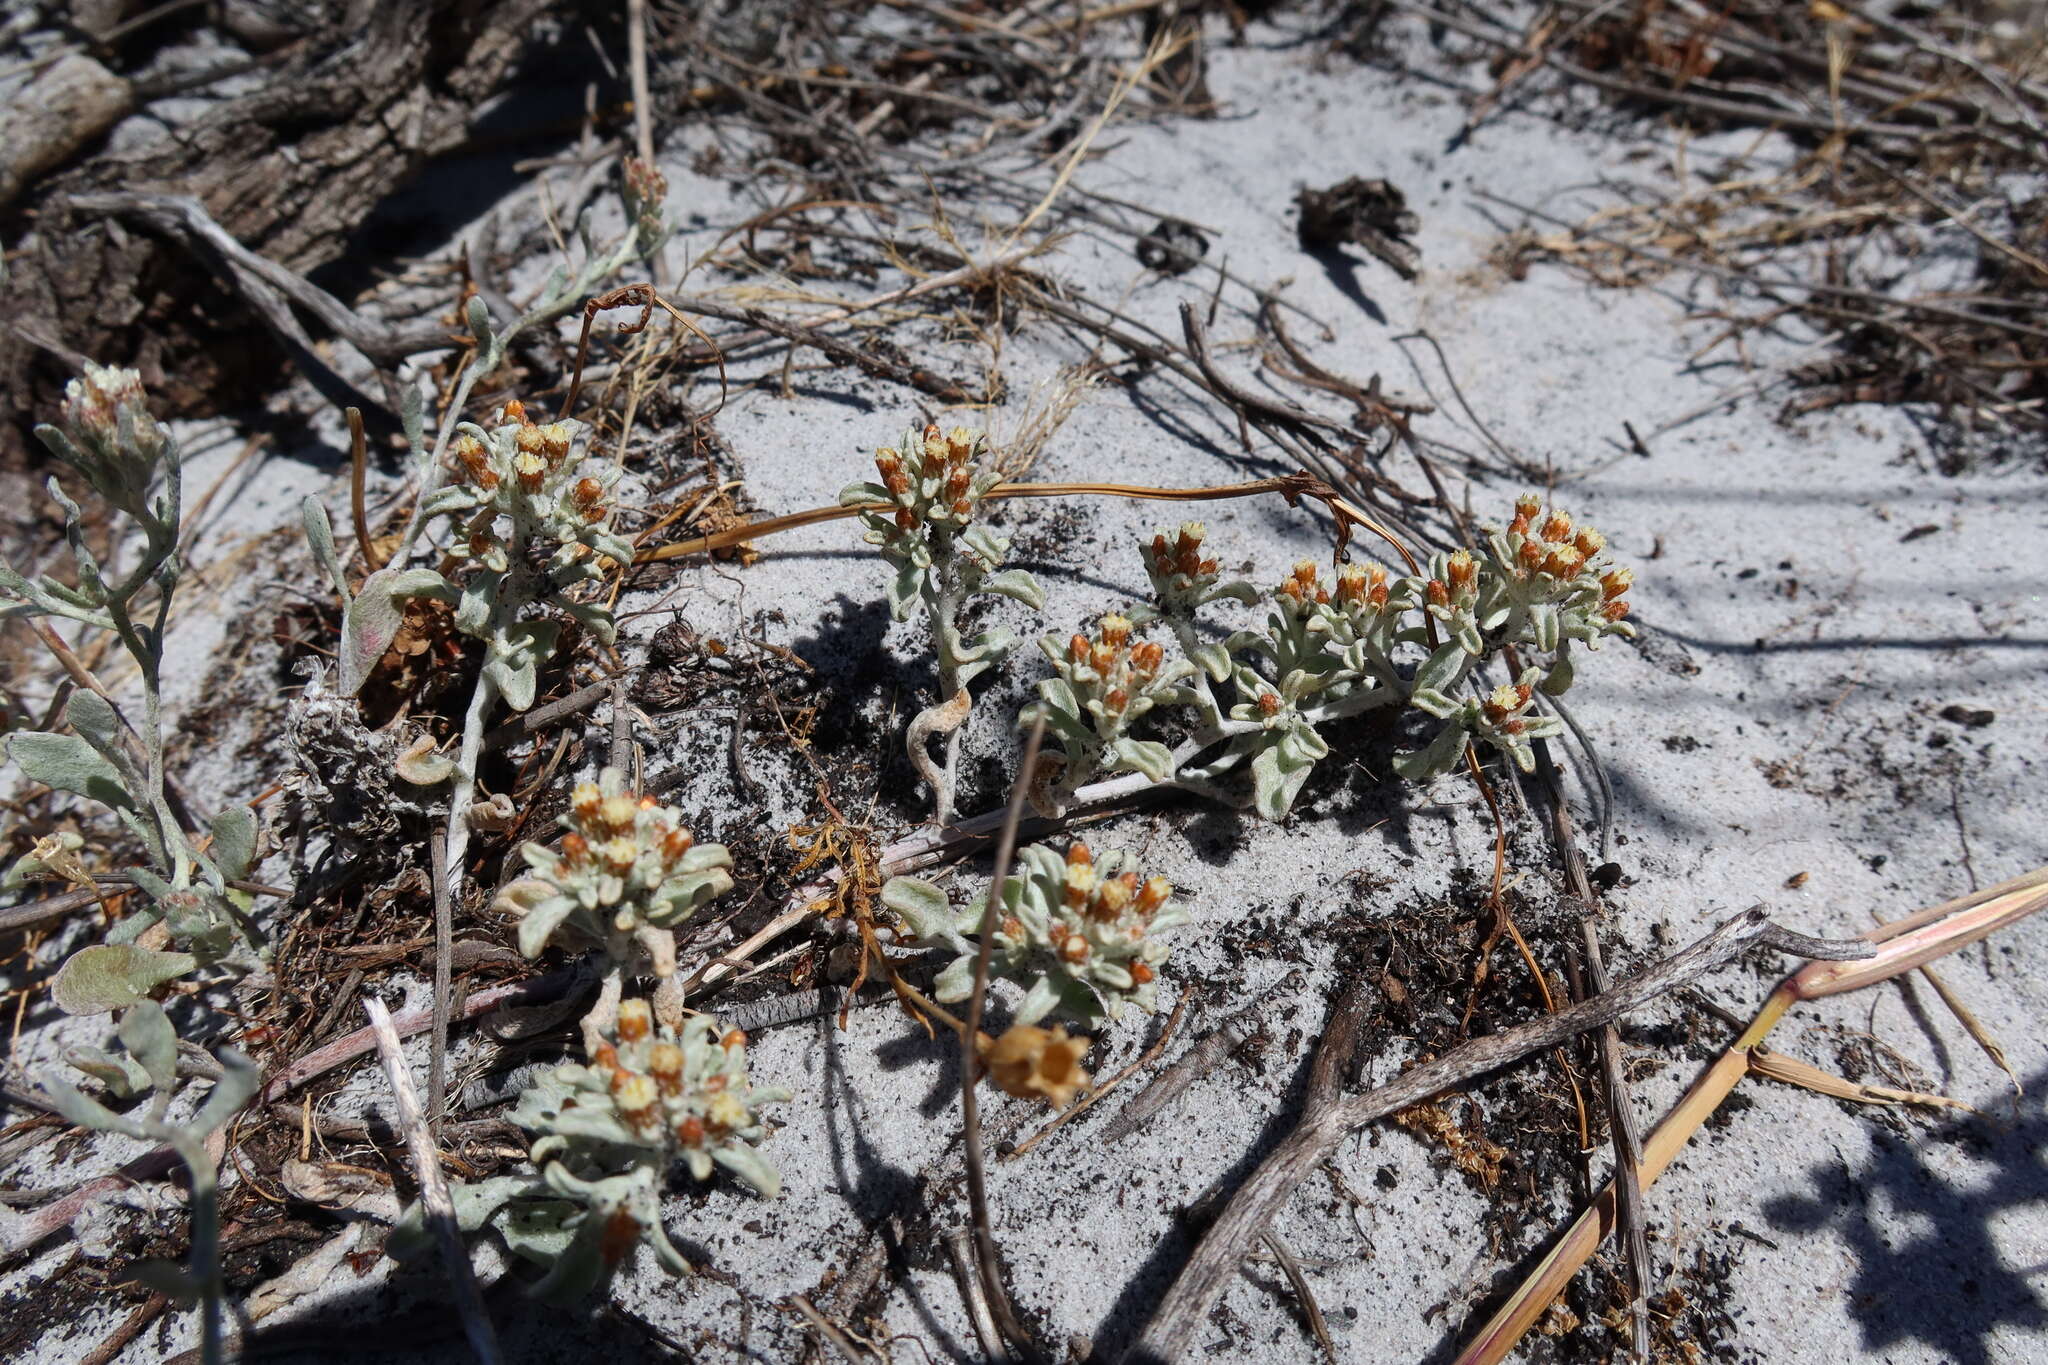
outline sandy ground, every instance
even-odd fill
[[[1440,402],[1430,433],[1476,453],[1486,448],[1417,329],[1433,334],[1471,407],[1500,441],[1553,474],[1557,501],[1604,529],[1636,574],[1644,645],[1612,644],[1584,663],[1571,702],[1611,774],[1617,887],[1603,933],[1620,967],[1660,953],[1758,900],[1791,928],[1841,935],[2031,868],[2040,857],[2044,498],[2036,475],[1937,476],[1909,414],[1854,407],[1780,426],[1770,404],[1744,403],[1629,452],[1621,423],[1647,430],[1743,378],[1725,350],[1690,364],[1713,324],[1687,322],[1685,285],[1602,292],[1551,266],[1512,281],[1489,257],[1510,217],[1478,189],[1571,217],[1599,178],[1668,183],[1677,148],[1644,126],[1617,137],[1511,113],[1449,150],[1465,115],[1451,92],[1340,66],[1255,25],[1245,46],[1211,51],[1218,120],[1122,125],[1076,184],[1181,215],[1212,230],[1212,255],[1328,324],[1294,329],[1325,366]],[[1900,1075],[1982,1110],[1930,1121],[1756,1081],[1649,1195],[1665,1301],[1716,1359],[1985,1362],[2048,1358],[2048,1244],[2043,987],[2026,965],[2048,951],[2048,926],[2032,922],[1942,965],[1943,979],[2001,1042],[2029,1093],[2021,1101],[1921,981],[1801,1009],[1774,1039],[1783,1050],[1838,1071],[1872,1038]],[[1491,868],[1491,820],[1462,775],[1413,791],[1380,782],[1383,754],[1334,760],[1281,828],[1182,801],[1123,816],[1088,837],[1138,850],[1194,907],[1165,971],[1170,990],[1201,982],[1174,1051],[1274,984],[1257,1036],[1134,1137],[1104,1145],[1114,1098],[992,1177],[996,1229],[1018,1301],[1048,1343],[1120,1351],[1183,1261],[1188,1206],[1235,1181],[1287,1129],[1347,938],[1469,891]],[[768,1147],[787,1188],[768,1204],[724,1182],[676,1195],[668,1228],[719,1273],[676,1284],[642,1261],[616,1283],[616,1304],[702,1358],[794,1359],[800,1324],[773,1304],[848,1268],[875,1219],[932,1196],[940,1232],[962,1225],[964,1197],[921,1181],[945,1165],[957,1131],[956,1069],[896,1011],[872,1008],[759,1034],[754,1078],[796,1091]],[[1344,1359],[1439,1359],[1576,1205],[1565,1166],[1512,1156],[1494,1189],[1450,1168],[1442,1145],[1387,1125],[1356,1138],[1294,1198],[1275,1229],[1302,1264]],[[692,567],[637,630],[645,635],[675,611],[705,634],[755,633],[831,674],[873,725],[932,683],[921,628],[886,625],[880,564],[844,522],[785,535],[754,568]],[[830,373],[745,395],[718,419],[755,506],[774,512],[827,503],[915,413],[875,383]],[[1153,381],[1093,391],[1046,450],[1036,477],[1202,484],[1273,472],[1194,394]],[[1049,590],[1044,621],[1007,602],[996,613],[1017,629],[1070,631],[1105,608],[1145,596],[1135,539],[1169,518],[1151,508],[1094,500],[1006,513],[1022,561]],[[1362,255],[1317,260],[1296,244],[1293,193],[1354,174],[1395,180],[1421,219],[1422,278],[1410,285]],[[777,744],[748,747],[760,800],[736,800],[722,719],[683,725],[661,758],[702,761],[678,798],[710,839],[783,826],[806,816],[806,770]],[[942,1235],[896,1249],[907,1268],[883,1318],[893,1360],[978,1358]],[[1198,1343],[1224,1359],[1295,1362],[1316,1349],[1271,1260],[1249,1262]],[[1727,1038],[1724,1027],[1666,1001],[1626,1028],[1642,1120],[1652,1123]],[[1264,583],[1328,544],[1312,514],[1242,501],[1204,509],[1219,557]],[[1177,304],[1211,285],[1144,273],[1119,241],[1080,234],[1047,267],[1172,334]],[[341,501],[328,464],[281,451],[222,491],[210,536],[225,542],[288,523],[301,488]],[[652,1349],[608,1314],[576,1319],[498,1298],[508,1355],[540,1362]],[[193,697],[225,618],[266,596],[262,563],[179,629],[182,696]],[[1083,357],[1073,339],[1034,321],[1005,344],[1013,407],[989,418],[999,433],[1034,383]],[[1024,652],[976,709],[968,766],[1011,753],[1014,709],[1044,665]],[[741,215],[724,183],[692,174],[688,133],[665,156],[677,198],[704,217],[690,245]],[[1756,960],[1709,979],[1712,998],[1745,1018],[1783,966]],[[318,1298],[358,1327],[386,1311],[376,1270],[359,1283],[342,1271]],[[53,1327],[34,1359],[77,1361],[119,1318],[112,1309]],[[1227,369],[1255,384],[1249,319],[1227,299],[1213,327]],[[1479,515],[1502,513],[1521,486],[1489,455],[1469,495]],[[13,1295],[93,1244],[56,1241],[0,1280]],[[373,1335],[350,1347],[362,1361],[456,1358],[456,1341],[411,1349]],[[57,1185],[128,1154],[112,1142],[19,1179]],[[1104,1074],[1143,1049],[1149,1027],[1126,1021],[1090,1060]],[[117,1358],[153,1362],[192,1344],[175,1319]],[[56,1031],[24,1035],[18,1057],[31,1075],[55,1065]],[[1366,1068],[1384,1081],[1415,1053],[1398,1027]],[[1512,872],[1541,897],[1549,875],[1534,838]],[[1041,1116],[1000,1099],[990,1123],[1021,1134]],[[383,1090],[366,1074],[329,1103],[349,1113]],[[240,448],[223,440],[194,462],[198,488]],[[1584,825],[1597,808],[1574,756],[1568,778]],[[1797,336],[1753,341],[1761,364],[1797,352]],[[1750,142],[1693,139],[1691,166]],[[967,809],[1000,799],[1001,781],[975,778]],[[239,782],[218,769],[199,779],[218,800]],[[915,798],[891,790],[878,809],[902,818]],[[1488,1085],[1473,1092],[1480,1114],[1508,1101]]]

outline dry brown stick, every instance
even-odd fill
[[[1279,989],[1299,982],[1298,973],[1291,973],[1224,1021],[1157,1076],[1110,1121],[1100,1138],[1105,1146],[1114,1145],[1139,1130],[1172,1101],[1186,1093],[1193,1081],[1246,1039],[1256,1026],[1257,1015]]]
[[[1485,190],[1475,190],[1477,197],[1565,229],[1574,235],[1677,270],[1689,270],[1749,285],[1767,293],[1785,288],[1812,296],[1840,299],[1886,308],[1895,308],[1945,320],[1992,328],[2040,339],[2048,339],[2048,329],[1950,306],[1930,299],[1902,298],[1845,286],[1786,278],[1775,278],[1705,260],[1687,260],[1653,248],[1637,245]],[[2012,303],[2022,308],[2033,306],[2016,297]],[[1856,321],[1871,320],[1858,313]]]
[[[1609,1116],[1610,1140],[1614,1152],[1618,1218],[1623,1237],[1631,1288],[1632,1345],[1639,1361],[1649,1362],[1648,1298],[1654,1281],[1654,1265],[1649,1252],[1642,1174],[1643,1149],[1618,1028],[1611,1023],[1601,1028],[1596,1044]],[[1545,740],[1534,744],[1538,770],[1550,808],[1552,837],[1572,892],[1589,910],[1581,922],[1590,994],[1597,996],[1611,988],[1593,917],[1600,903],[1577,845],[1559,774]]]
[[[434,885],[434,921],[432,1019],[430,1051],[428,1113],[436,1136],[444,1116],[448,1036],[453,1002],[452,969],[452,898],[448,889],[446,841],[430,840],[430,855]],[[459,811],[455,818],[464,818]]]
[[[1770,922],[1760,905],[1731,918],[1691,946],[1597,996],[1515,1028],[1467,1042],[1434,1061],[1414,1067],[1392,1083],[1366,1093],[1306,1108],[1301,1125],[1260,1164],[1216,1221],[1159,1305],[1140,1340],[1127,1353],[1124,1361],[1149,1365],[1179,1359],[1256,1239],[1294,1190],[1353,1130],[1612,1020],[1648,1001],[1690,981],[1753,946],[1769,946],[1810,959],[1844,960],[1866,958],[1873,952],[1867,941],[1829,941],[1796,934]],[[1316,1072],[1323,1072],[1323,1052],[1318,1053]],[[1310,1082],[1314,1098],[1319,1075]]]
[[[1189,488],[1172,488],[1112,483],[1003,483],[984,495],[986,499],[1104,495],[1159,501],[1209,501],[1275,492],[1291,498],[1307,493],[1322,496],[1310,486],[1311,475],[1291,475],[1232,484]],[[852,517],[864,511],[886,511],[889,505],[877,503],[820,507],[754,522],[711,535],[671,543],[635,555],[635,564],[651,563],[713,551],[791,529]]]
[[[1015,850],[1026,798],[1044,736],[1045,720],[1042,713],[1029,733],[997,846],[989,889],[984,900],[973,983],[963,1028],[959,1032],[963,1122],[966,1168],[977,1259],[984,1289],[1001,1334],[1011,1347],[1034,1359],[1038,1353],[1006,1293],[994,1239],[986,1192],[986,1169],[978,1101],[981,1027],[992,961],[998,909],[1003,900],[1003,885]]]
[[[870,1357],[862,1353],[850,1340],[842,1330],[823,1316],[804,1294],[794,1294],[784,1303],[810,1326],[831,1342],[852,1365],[869,1365]]]
[[[592,984],[592,978],[579,967],[570,967],[541,977],[502,985],[466,995],[459,1013],[462,1020],[473,1019],[501,1006],[530,1007],[556,1002],[578,986]],[[376,1049],[375,1032],[366,1027],[324,1045],[290,1063],[266,1082],[260,1102],[270,1104],[299,1086]],[[402,1038],[430,1028],[435,1014],[430,1006],[404,1012],[394,1018],[394,1027]]]
[[[1298,1260],[1276,1233],[1269,1229],[1262,1234],[1262,1241],[1289,1282],[1302,1306],[1313,1334],[1331,1365],[1337,1365],[1340,1359],[1315,1296]]]
[[[96,1347],[79,1361],[79,1365],[110,1365],[125,1349],[170,1303],[169,1297],[161,1293],[152,1293],[130,1313],[127,1319]]]
[[[452,1200],[440,1165],[440,1157],[421,1110],[396,1029],[382,1001],[371,995],[363,1003],[385,1073],[393,1090],[399,1124],[406,1138],[426,1220],[436,1237],[453,1289],[454,1304],[476,1357],[485,1365],[497,1365],[499,1350],[457,1224]]]
[[[345,409],[351,444],[351,511],[359,549],[369,572],[374,573],[383,568],[383,560],[374,545],[370,532],[365,497],[366,485],[367,441],[361,410],[351,405]]]

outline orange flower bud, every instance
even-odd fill
[[[651,1032],[651,1011],[646,1001],[638,999],[628,999],[619,1004],[616,1033],[621,1042],[633,1043],[645,1040]]]
[[[1100,636],[1103,642],[1112,647],[1121,647],[1128,639],[1133,625],[1129,619],[1117,614],[1103,616],[1099,624]]]
[[[1155,875],[1145,881],[1137,897],[1137,907],[1142,913],[1150,915],[1164,904],[1171,894],[1171,884],[1165,877]]]
[[[899,531],[906,532],[914,531],[919,524],[919,520],[915,513],[909,508],[899,508],[895,515],[895,523]]]
[[[1129,967],[1129,971],[1134,983],[1141,985],[1151,982],[1154,978],[1155,974],[1149,966],[1142,962],[1132,962]]]
[[[589,855],[589,842],[580,834],[571,831],[562,839],[562,855],[572,865],[581,864]]]
[[[573,811],[578,818],[586,822],[595,820],[600,811],[603,798],[599,784],[585,781],[576,785],[572,792],[571,803]]]
[[[1080,865],[1092,865],[1093,861],[1092,852],[1083,841],[1075,841],[1070,847],[1066,855],[1066,860],[1069,866]]]
[[[1541,499],[1533,493],[1526,493],[1518,497],[1515,505],[1517,514],[1521,518],[1533,521],[1541,507]]]
[[[733,1029],[725,1034],[721,1040],[721,1045],[728,1050],[745,1047],[747,1040],[747,1036],[743,1030]]]
[[[1110,690],[1103,698],[1103,703],[1106,710],[1113,713],[1120,713],[1127,707],[1129,700],[1127,692],[1121,686]]]
[[[1633,581],[1633,574],[1630,569],[1623,567],[1612,570],[1601,579],[1603,600],[1611,601],[1620,597],[1628,591]]]
[[[526,414],[523,402],[515,399],[507,401],[502,411],[502,420],[507,423],[518,422],[523,425],[529,424],[530,420]]]
[[[616,1267],[632,1250],[639,1240],[641,1229],[638,1220],[624,1208],[620,1207],[614,1210],[604,1224],[600,1242],[600,1252],[606,1267]]]
[[[1589,526],[1581,528],[1574,542],[1576,548],[1589,560],[1606,548],[1607,540],[1603,533]]]
[[[1258,697],[1257,704],[1262,715],[1269,718],[1277,715],[1282,708],[1282,701],[1275,693],[1265,692]]]
[[[1163,662],[1163,648],[1158,642],[1146,642],[1133,651],[1133,667],[1147,675],[1156,674]]]
[[[1090,642],[1084,634],[1076,633],[1070,637],[1069,646],[1069,653],[1070,661],[1077,663],[1084,662],[1088,659],[1091,647]]]
[[[1430,605],[1442,607],[1449,607],[1449,593],[1445,584],[1439,580],[1431,579],[1426,584],[1427,599]]]
[[[1570,541],[1573,534],[1572,523],[1568,515],[1560,511],[1554,511],[1542,526],[1542,538],[1553,543]]]
[[[1059,956],[1070,964],[1078,964],[1085,961],[1089,954],[1089,946],[1085,937],[1077,933],[1071,933],[1060,943]]]
[[[1450,555],[1445,566],[1451,588],[1462,590],[1470,586],[1476,581],[1477,563],[1473,556],[1466,550],[1461,549]]]
[[[1573,545],[1565,544],[1552,551],[1542,564],[1542,572],[1551,577],[1562,580],[1574,577],[1583,565],[1583,557]]]
[[[1602,613],[1610,623],[1618,623],[1630,614],[1631,605],[1626,599],[1618,598],[1606,603]]]
[[[586,508],[595,503],[603,496],[603,486],[595,477],[584,477],[576,485],[573,492],[574,501],[578,506]]]
[[[530,493],[540,491],[547,472],[547,466],[539,455],[523,451],[514,457],[513,468],[521,489]]]
[[[675,1130],[678,1141],[686,1147],[696,1147],[702,1144],[706,1135],[705,1125],[699,1117],[690,1115],[681,1120],[676,1126]]]

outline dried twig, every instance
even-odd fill
[[[392,1019],[382,1002],[371,995],[363,1001],[383,1067],[393,1091],[400,1128],[405,1133],[426,1221],[435,1235],[450,1279],[456,1308],[473,1351],[482,1365],[494,1365],[500,1359],[497,1345],[456,1221],[453,1204],[440,1165],[440,1158],[421,1109]]]
[[[1146,1365],[1179,1359],[1246,1253],[1299,1182],[1322,1163],[1349,1132],[1469,1080],[1609,1022],[1644,1003],[1682,985],[1753,946],[1767,945],[1814,959],[1867,958],[1872,951],[1866,943],[1814,939],[1777,927],[1759,906],[1729,919],[1695,944],[1601,995],[1503,1032],[1467,1042],[1434,1061],[1417,1066],[1392,1083],[1361,1095],[1318,1102],[1319,1088],[1313,1079],[1301,1125],[1260,1164],[1216,1221],[1155,1312],[1144,1333],[1124,1359]],[[1332,1027],[1317,1058],[1317,1076],[1331,1069],[1323,1064],[1338,1030]],[[1362,978],[1352,990],[1363,991]]]

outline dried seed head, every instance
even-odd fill
[[[1121,648],[1129,638],[1132,628],[1132,623],[1128,618],[1112,613],[1101,618],[1099,625],[1099,634],[1103,643],[1113,648]]]
[[[1526,493],[1518,497],[1515,505],[1517,515],[1532,522],[1541,509],[1541,499],[1533,493]]]
[[[522,451],[514,457],[512,466],[520,487],[525,492],[538,492],[543,485],[547,471],[546,463],[538,454]]]
[[[582,863],[589,855],[589,842],[580,834],[572,831],[564,836],[562,843],[562,855],[572,866]]]
[[[599,814],[603,799],[602,791],[597,783],[585,781],[579,783],[573,788],[571,798],[572,810],[578,819],[587,823],[595,821]]]
[[[1446,572],[1451,588],[1460,592],[1475,585],[1478,565],[1476,560],[1467,550],[1459,549],[1449,556],[1446,565]]]
[[[545,458],[545,441],[540,427],[529,423],[521,427],[515,435],[515,445],[519,452]]]
[[[1024,1098],[1042,1097],[1061,1109],[1069,1103],[1077,1091],[1088,1083],[1088,1076],[1079,1064],[1091,1040],[1085,1037],[1070,1037],[1062,1027],[1049,1031],[1032,1026],[1014,1026],[984,1048],[984,1059],[991,1078],[1005,1093]]]
[[[633,1043],[644,1041],[650,1034],[652,1026],[652,1015],[647,1001],[635,998],[622,1001],[618,1008],[616,1035],[622,1042]]]

